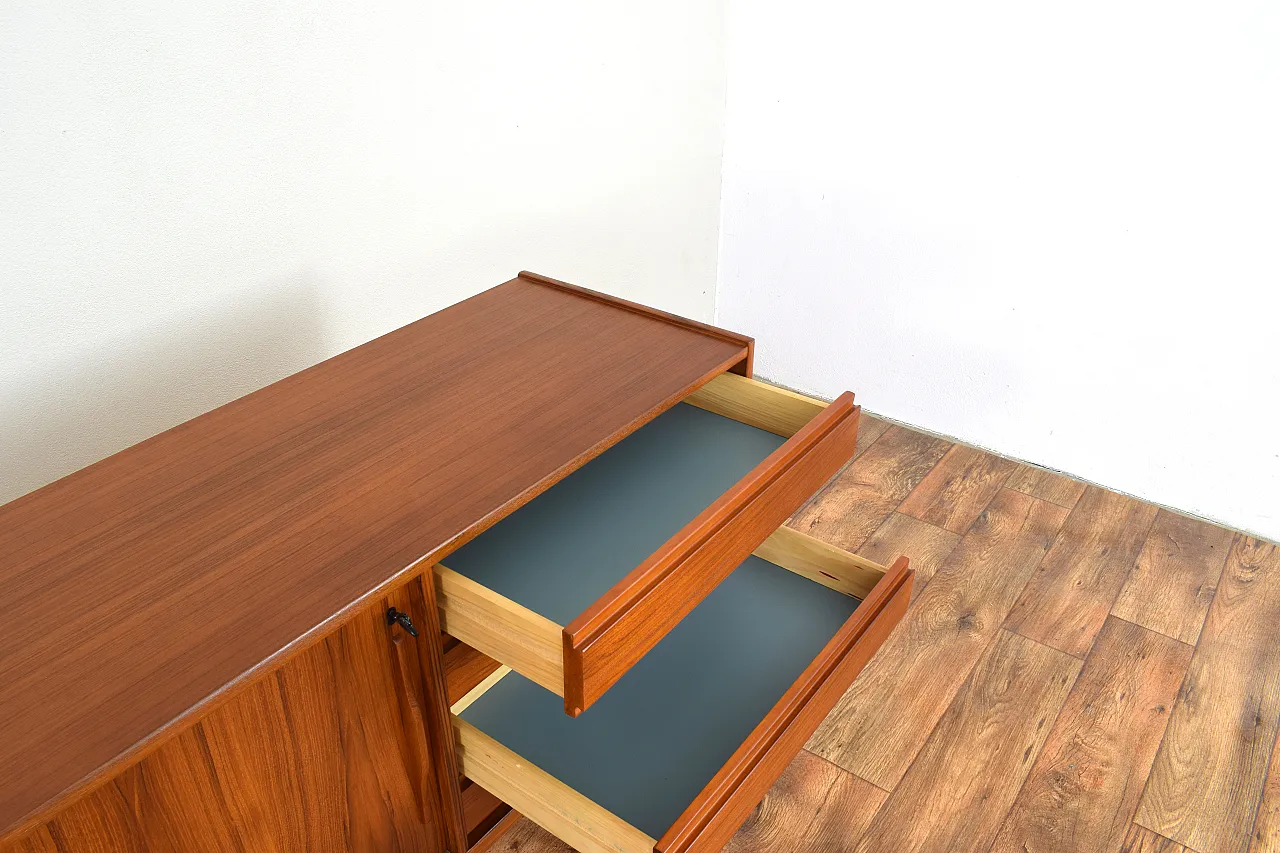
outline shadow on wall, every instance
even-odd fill
[[[0,418],[0,503],[4,503],[169,428],[329,357],[318,281],[312,275],[300,274],[236,294],[235,301],[212,313],[172,321],[133,338],[129,343],[94,352],[5,391]]]

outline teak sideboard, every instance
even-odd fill
[[[752,380],[752,339],[537,275],[519,277],[178,426],[0,507],[0,851],[450,851],[485,847],[521,813],[581,851],[716,851],[735,832],[901,617],[913,579],[905,556],[886,568],[785,527],[783,522],[854,455],[859,410],[848,392],[829,404]]]

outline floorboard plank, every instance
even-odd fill
[[[906,515],[894,511],[858,550],[859,555],[889,567],[899,555],[908,555],[914,574],[912,598],[917,599],[938,568],[950,555],[960,540],[959,535]]]
[[[1022,463],[1006,483],[1007,487],[1071,509],[1085,491],[1086,483],[1063,474],[1028,464]]]
[[[1175,699],[1192,654],[1192,646],[1113,617],[1106,622],[1036,762],[1022,788],[991,851],[995,853],[1045,853],[1068,850],[1117,851],[1123,843]]]
[[[854,459],[860,456],[892,425],[885,420],[864,411],[860,412],[857,438]]]
[[[888,796],[886,792],[852,774],[842,771],[841,775],[832,786],[828,798],[806,832],[802,849],[818,853],[838,853],[849,850],[863,834]],[[789,850],[793,848],[784,845],[773,850]]]
[[[753,813],[723,849],[724,853],[770,853],[781,849],[798,853],[828,853],[840,849],[832,840],[842,840],[847,843],[859,837],[887,795],[877,788],[803,749]]]
[[[766,794],[764,798],[723,849],[724,853],[754,853],[791,847],[801,839],[822,808],[838,776],[847,772],[806,751],[802,750]]]
[[[508,833],[515,830],[514,824],[527,820],[516,811],[511,810],[469,848],[468,853],[492,853],[499,850]]]
[[[1072,510],[1056,541],[1009,615],[1006,628],[1082,659],[1088,652],[1136,560],[1158,511],[1155,506],[1090,485]]]
[[[1276,640],[1280,619],[1280,547],[1239,535],[1233,544],[1218,589],[1139,806],[1134,822],[1203,853],[1243,853],[1248,847],[1280,721],[1280,643]]]
[[[1081,665],[1075,658],[1010,632],[1001,631],[950,706],[908,772],[875,817],[856,849],[857,853],[964,853],[985,853],[1043,743]]]
[[[844,549],[856,551],[945,454],[951,445],[944,440],[892,424],[877,441],[826,486],[812,502],[795,514],[789,524],[793,527]]]
[[[1197,641],[1224,566],[1233,536],[1231,531],[1204,521],[1161,509],[1158,514],[1137,561],[1111,611],[1114,615],[1193,645]]]
[[[963,534],[1000,489],[1017,466],[1015,462],[967,445],[954,445],[900,505],[899,512],[958,534]]]
[[[1273,853],[1280,850],[1280,748],[1280,744],[1274,745],[1266,781],[1253,830],[1249,853]]]
[[[1129,831],[1120,849],[1120,853],[1195,853],[1184,846],[1135,824],[1130,826]]]
[[[571,847],[550,834],[526,817],[521,817],[512,828],[502,835],[500,839],[489,848],[490,853],[554,853],[576,853]]]
[[[809,749],[884,790],[893,789],[987,646],[1068,514],[1066,509],[1005,489],[996,496],[934,576],[893,633],[809,741]]]

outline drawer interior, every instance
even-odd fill
[[[672,553],[676,542],[691,553],[717,531],[689,533],[700,524],[717,523],[715,507],[752,478],[767,485],[780,475],[760,472],[786,453],[778,450],[828,408],[820,401],[729,374],[715,379],[457,550],[434,568],[444,630],[565,698],[567,634],[592,614],[599,621],[602,600],[645,596],[653,586],[635,582],[634,573],[659,553]],[[763,537],[762,532],[713,578],[704,572],[708,590]],[[778,524],[793,508],[763,497],[780,516],[771,523]],[[737,507],[720,509],[720,517],[732,517]],[[691,608],[699,596],[681,595]]]
[[[689,808],[862,605],[845,574],[841,581],[815,569],[819,582],[753,555],[747,559],[596,703],[575,719],[565,715],[556,698],[516,673],[505,670],[453,706],[463,773],[579,850],[652,850]],[[852,566],[846,558],[842,566],[866,571],[874,578],[885,577],[879,566]]]
[[[568,624],[784,442],[780,436],[684,403],[673,407],[451,555],[447,568],[553,621]]]

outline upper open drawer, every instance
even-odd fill
[[[443,629],[564,698],[566,712],[575,716],[596,700],[778,528],[780,524],[853,455],[859,411],[848,392],[829,404],[740,376],[723,374],[458,550],[435,568]]]

